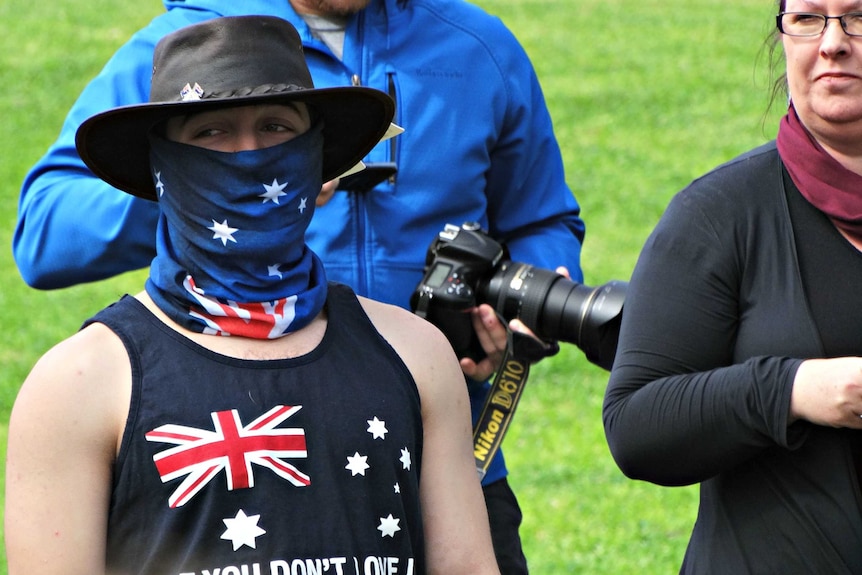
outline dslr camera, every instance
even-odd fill
[[[562,341],[578,345],[590,362],[609,370],[612,366],[617,344],[627,282],[612,281],[597,287],[590,287],[570,280],[555,272],[508,260],[508,248],[490,237],[477,223],[467,222],[460,226],[447,224],[427,250],[424,276],[412,295],[410,303],[414,312],[434,324],[446,335],[459,358],[468,357],[478,360],[485,356],[473,329],[470,309],[487,302],[507,322],[517,317],[543,341]]]

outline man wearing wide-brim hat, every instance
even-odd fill
[[[362,88],[314,89],[294,28],[273,17],[235,17],[198,23],[167,36],[156,48],[150,103],[110,110],[87,120],[78,131],[78,149],[92,171],[121,190],[159,202],[160,214],[154,258],[144,292],[125,297],[88,320],[83,329],[45,354],[26,380],[14,407],[9,430],[5,532],[10,573],[104,573],[303,572],[497,573],[479,482],[473,466],[468,400],[458,362],[442,334],[408,311],[355,296],[348,287],[327,282],[321,262],[303,241],[323,181],[351,169],[388,130],[393,108],[386,95]]]

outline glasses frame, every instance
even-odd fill
[[[833,19],[838,20],[844,33],[848,36],[853,37],[862,37],[862,33],[856,34],[848,32],[846,23],[844,19],[848,16],[862,16],[862,12],[851,12],[836,16],[830,16],[822,14],[809,12],[782,12],[776,15],[776,26],[780,33],[793,37],[814,37],[822,35],[825,31],[828,25],[828,20]],[[818,33],[810,34],[792,34],[785,31],[783,25],[782,20],[784,15],[801,15],[817,17],[822,19],[823,25],[821,29]]]

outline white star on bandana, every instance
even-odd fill
[[[155,171],[154,174],[156,178],[155,188],[158,190],[160,198],[164,193],[164,188],[165,188],[164,184],[161,180],[161,171]]]
[[[236,239],[231,235],[239,229],[229,227],[226,219],[221,223],[216,222],[216,220],[212,220],[214,226],[208,227],[209,230],[213,231],[213,239],[220,239],[226,247],[227,242],[230,241],[237,243]]]
[[[283,191],[287,185],[287,183],[280,185],[275,177],[270,185],[262,184],[266,191],[266,192],[257,196],[263,198],[263,204],[270,200],[279,205],[279,197],[287,194]]]
[[[268,276],[277,276],[280,278],[284,277],[283,276],[283,275],[279,268],[281,264],[274,264],[272,265],[268,265]]]

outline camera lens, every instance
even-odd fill
[[[570,280],[552,271],[516,262],[503,262],[487,284],[482,294],[490,305],[507,320],[518,318],[538,336],[544,339],[563,341],[577,345],[593,363],[609,369],[615,354],[619,327],[626,286],[625,282],[614,281],[597,287],[590,287]]]

